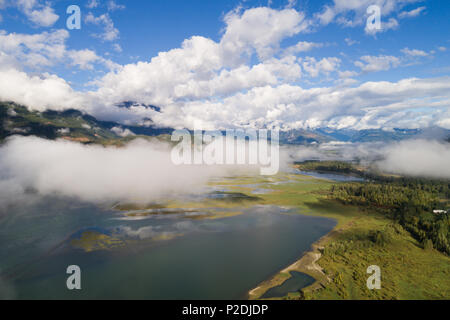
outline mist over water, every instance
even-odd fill
[[[406,140],[398,142],[343,143],[339,142],[326,143],[315,146],[302,146],[286,147],[287,152],[291,161],[321,160],[352,161],[356,160],[364,164],[374,166],[383,172],[398,174],[415,177],[422,177],[450,179],[450,143],[437,140],[430,140],[419,139],[415,140]]]
[[[240,174],[258,174],[258,167],[246,165],[237,166],[217,165],[176,165],[172,162],[170,153],[173,145],[157,141],[150,142],[139,139],[131,142],[124,147],[106,147],[95,145],[86,145],[62,140],[52,141],[34,137],[11,137],[0,149],[0,211],[5,210],[5,205],[36,199],[42,196],[55,196],[71,197],[97,204],[122,201],[135,202],[148,202],[163,197],[172,197],[203,192],[203,188],[211,179]],[[450,143],[425,140],[408,140],[394,143],[364,143],[356,144],[346,143],[324,144],[316,146],[281,146],[279,155],[281,171],[288,170],[290,162],[314,159],[325,160],[350,160],[359,159],[362,163],[375,165],[382,171],[413,176],[444,178],[450,178]]]
[[[0,186],[3,191],[0,197],[0,203],[14,203],[24,198],[25,194],[34,192],[41,196],[54,195],[72,197],[92,203],[99,203],[119,201],[140,202],[147,202],[163,197],[171,197],[181,194],[201,193],[204,185],[212,178],[254,172],[258,169],[250,166],[186,165],[176,165],[172,162],[170,153],[172,145],[158,141],[150,142],[142,140],[134,140],[122,148],[87,145],[62,140],[52,141],[34,137],[12,137],[0,149]]]

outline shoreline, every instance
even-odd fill
[[[337,225],[329,232],[313,243],[308,251],[305,251],[299,259],[290,265],[280,271],[270,278],[262,282],[256,287],[248,291],[247,296],[249,300],[260,300],[264,293],[272,288],[280,285],[292,277],[291,276],[290,271],[297,271],[308,275],[315,279],[314,283],[299,290],[306,292],[312,292],[324,288],[326,284],[330,282],[331,280],[324,272],[323,268],[319,265],[317,263],[322,256],[322,250],[324,249],[324,245],[333,238],[336,234],[340,232],[339,224],[335,224]],[[275,299],[279,299],[284,297],[274,298]]]

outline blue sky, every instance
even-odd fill
[[[150,118],[157,124],[184,127],[272,126],[290,128],[332,127],[337,128],[379,128],[439,126],[450,129],[448,85],[450,70],[450,2],[443,0],[364,0],[348,2],[343,0],[275,1],[158,0],[146,1],[0,0],[0,54],[0,70],[4,75],[3,79],[16,79],[27,84],[27,91],[17,86],[0,91],[0,99],[17,101],[36,109],[77,107],[102,118],[130,122]],[[382,30],[366,31],[367,8],[374,3],[381,9]],[[74,4],[81,8],[81,30],[66,30],[67,7]],[[114,106],[124,100],[136,101],[136,107],[126,111],[120,110]],[[144,103],[161,106],[161,113],[146,109]],[[51,92],[47,98],[42,97],[42,90]]]

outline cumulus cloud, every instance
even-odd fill
[[[98,91],[81,93],[72,90],[69,84],[59,77],[47,75],[41,77],[33,76],[11,69],[0,73],[6,84],[0,88],[0,99],[16,101],[38,110],[73,108],[79,108],[102,119],[124,122],[148,118],[160,126],[180,128],[201,126],[205,129],[230,128],[242,126],[262,127],[266,125],[285,128],[313,128],[339,122],[340,127],[347,124],[354,128],[377,128],[381,126],[402,127],[439,125],[447,126],[448,114],[442,111],[448,109],[449,101],[448,92],[448,78],[420,79],[406,79],[396,82],[366,82],[357,87],[315,87],[307,89],[289,83],[302,76],[301,69],[294,58],[273,59],[252,67],[243,66],[229,71],[210,72],[221,64],[216,56],[200,52],[217,49],[216,44],[210,40],[199,38],[188,44],[185,48],[159,55],[149,63],[140,63],[123,67],[120,71],[106,75]],[[337,62],[330,64],[311,59],[305,61],[305,71],[312,76],[321,73],[326,74],[336,69]],[[162,107],[160,111],[138,106],[127,109],[114,107],[118,102],[131,100]],[[360,66],[365,70],[381,70],[395,63],[366,59],[367,63]],[[427,114],[412,112],[406,113],[407,108],[428,108]],[[189,60],[190,64],[183,63],[184,59],[180,56],[203,57]],[[354,73],[341,73],[340,77],[351,77]],[[342,122],[345,117],[352,117],[356,120]]]
[[[353,63],[362,70],[366,72],[370,72],[385,71],[399,66],[401,61],[400,59],[394,56],[381,55],[379,56],[364,56],[360,58],[360,60]]]
[[[28,18],[32,22],[37,25],[43,27],[49,27],[53,25],[60,17],[55,13],[53,8],[49,6],[48,2],[42,3],[37,0],[16,0],[15,4]]]
[[[85,50],[73,51],[69,52],[69,55],[72,60],[72,64],[77,65],[82,69],[86,70],[87,69],[92,70],[93,68],[92,62],[93,63],[100,59],[94,51],[87,49],[83,49]]]
[[[419,127],[433,125],[448,127],[448,78],[420,79],[406,79],[395,82],[384,81],[359,83],[350,77],[369,72],[387,70],[398,67],[412,57],[421,58],[422,50],[408,49],[403,56],[382,55],[361,57],[355,64],[362,72],[340,70],[342,59],[335,57],[297,57],[298,53],[324,45],[320,43],[301,41],[286,50],[278,50],[282,41],[309,29],[310,23],[302,13],[292,8],[277,10],[269,8],[253,8],[246,10],[235,10],[226,15],[222,38],[216,41],[200,36],[194,36],[183,41],[180,47],[159,54],[150,60],[119,66],[88,49],[76,51],[68,50],[64,44],[69,34],[64,29],[30,36],[0,33],[0,77],[8,83],[0,88],[0,99],[16,101],[37,110],[75,108],[80,109],[104,120],[112,120],[127,124],[148,118],[159,126],[192,129],[201,125],[204,129],[247,127],[313,128],[330,125],[339,128]],[[81,69],[92,70],[100,64],[106,65],[112,71],[88,84],[98,88],[87,92],[74,91],[68,82],[54,75],[44,74],[38,76],[25,74],[17,65],[45,65],[56,61],[63,55],[68,65],[77,66]],[[317,87],[312,81],[334,80],[335,86]],[[136,101],[136,105],[129,108],[116,108],[122,101]],[[147,108],[143,104],[159,106],[158,110]],[[97,17],[91,15],[89,19],[96,21]],[[303,86],[301,81],[307,84],[308,90]]]
[[[313,57],[308,57],[302,60],[303,61],[302,65],[304,70],[312,77],[318,77],[320,73],[328,76],[331,72],[337,71],[338,68],[341,62],[340,58],[332,57],[328,58],[324,58],[318,61]]]
[[[150,62],[139,62],[135,64],[128,64],[116,72],[108,74],[102,79],[98,83],[100,87],[99,94],[104,96],[105,99],[117,100],[113,102],[128,101],[138,101],[145,103],[156,105],[164,105],[172,102],[177,97],[177,91],[182,91],[178,95],[181,96],[186,93],[186,87],[200,80],[205,80],[214,76],[216,71],[220,69],[222,65],[218,44],[211,40],[203,37],[194,37],[184,41],[181,48],[159,53],[156,57],[152,58]]]
[[[0,31],[0,51],[5,54],[9,55],[25,66],[47,66],[52,65],[54,60],[61,60],[66,52],[66,48],[65,43],[69,36],[69,34],[67,30],[62,29],[51,32],[44,32],[36,34],[26,34],[8,33],[4,31]]]
[[[228,13],[225,17],[226,28],[220,44],[224,52],[224,56],[233,61],[235,57],[239,57],[243,54],[251,55],[255,50],[260,59],[266,59],[272,57],[274,53],[278,50],[281,40],[307,30],[309,23],[305,18],[304,14],[294,9],[275,10],[267,7],[260,7],[243,11],[237,10]]]
[[[203,101],[187,102],[182,105],[165,108],[163,112],[155,115],[154,120],[166,124],[194,126],[196,120],[200,121],[203,126],[221,128],[247,126],[261,127],[265,125],[286,128],[316,128],[322,126],[326,126],[337,117],[348,116],[353,116],[357,118],[358,129],[377,128],[390,123],[394,124],[400,119],[391,119],[392,115],[400,113],[402,118],[406,118],[420,126],[425,123],[417,124],[416,115],[412,114],[401,114],[401,110],[408,110],[413,104],[419,106],[429,106],[429,115],[435,112],[444,118],[449,118],[438,110],[447,110],[448,101],[443,101],[439,104],[433,104],[431,96],[449,96],[447,91],[450,86],[447,78],[422,80],[413,78],[394,82],[370,82],[364,83],[357,87],[327,87],[306,89],[293,85],[285,84],[275,87],[269,86],[254,88],[245,93],[240,93],[218,101]],[[429,122],[425,125],[431,125],[438,118],[423,118]]]
[[[8,69],[0,72],[0,81],[2,85],[0,92],[0,101],[14,101],[18,103],[23,104],[34,110],[44,111],[48,109],[59,110],[74,108],[84,105],[84,100],[82,94],[73,91],[70,85],[65,80],[54,75],[47,74],[40,76],[30,76],[24,72],[19,71],[15,69]]]
[[[4,31],[0,31],[0,53],[5,56],[9,56],[9,60],[0,61],[1,66],[15,66],[19,65],[31,69],[36,69],[53,66],[59,63],[69,62],[73,66],[78,66],[82,69],[92,69],[94,63],[101,63],[109,69],[113,69],[118,66],[111,61],[98,56],[94,51],[88,49],[78,50],[69,50],[65,44],[69,37],[69,32],[64,29],[60,29],[50,32],[45,32],[34,34],[28,34],[8,33]]]
[[[289,56],[279,59],[275,58],[267,59],[263,62],[251,66],[244,64],[231,69],[225,67],[226,63],[223,58],[221,44],[200,36],[195,36],[183,42],[181,48],[171,50],[167,52],[162,52],[148,62],[142,62],[127,65],[116,72],[108,74],[97,83],[100,87],[99,93],[106,100],[116,100],[115,103],[126,100],[138,100],[143,103],[164,106],[178,101],[178,100],[210,98],[215,96],[228,95],[250,88],[268,85],[276,85],[283,82],[293,81],[301,77],[301,69],[294,56]]]

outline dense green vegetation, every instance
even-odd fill
[[[363,171],[356,168],[351,164],[353,163],[338,161],[307,161],[303,162],[299,162],[295,163],[296,167],[301,170],[306,171],[330,172],[346,174],[354,174],[363,176],[365,174]]]
[[[399,224],[388,218],[383,214],[375,213],[370,210],[363,210],[359,217],[333,234],[330,240],[325,243],[321,258],[318,262],[330,280],[323,288],[315,291],[303,290],[302,294],[293,297],[308,299],[381,299],[385,300],[398,299],[448,299],[450,295],[450,258],[436,250],[425,248]],[[369,290],[366,285],[366,281],[369,276],[366,271],[369,265],[378,265],[381,269],[381,290]]]
[[[433,248],[450,255],[450,220],[449,216],[450,180],[434,180],[422,178],[399,177],[382,175],[376,172],[358,168],[352,163],[333,161],[320,162],[316,160],[297,164],[298,169],[355,174],[365,177],[368,182],[360,183],[351,183],[332,185],[330,198],[336,199],[345,204],[355,205],[372,209],[382,213],[399,223],[427,248]],[[445,212],[433,212],[440,209]]]
[[[334,185],[331,189],[331,197],[340,201],[346,204],[350,204],[372,208],[383,213],[388,217],[395,220],[407,230],[426,247],[431,247],[450,255],[450,217],[447,209],[450,190],[450,183],[436,181],[432,183],[424,180],[403,178],[389,182],[381,182],[353,183]],[[433,212],[435,210],[443,210],[444,212],[437,213]]]

